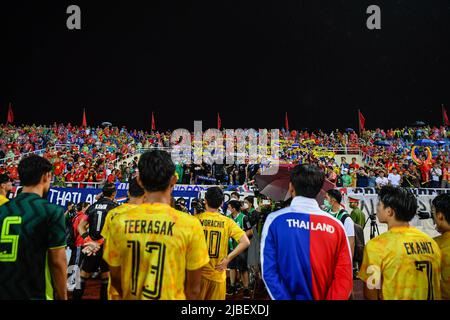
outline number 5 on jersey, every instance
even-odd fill
[[[10,226],[14,224],[22,224],[22,217],[8,217],[4,219],[2,228],[0,236],[0,244],[11,244],[11,252],[3,251],[0,252],[0,262],[15,262],[17,259],[17,255],[19,239],[19,235],[10,235]]]

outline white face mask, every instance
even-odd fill
[[[231,210],[228,209],[226,212],[227,215],[231,215],[231,213],[232,215]]]

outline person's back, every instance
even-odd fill
[[[365,253],[363,265],[361,267],[360,278],[365,281],[369,279],[372,274],[379,272],[382,274],[381,291],[383,300],[429,300],[440,299],[440,286],[439,279],[441,259],[440,249],[434,240],[426,234],[413,227],[398,227],[392,229],[369,241],[366,245],[367,249]],[[376,271],[375,268],[381,268]]]
[[[351,253],[348,240],[343,225],[336,219],[320,209],[318,204],[314,197],[319,193],[324,180],[324,175],[314,166],[302,165],[292,169],[290,191],[294,197],[290,207],[271,213],[267,218],[262,232],[261,251],[261,261],[263,278],[271,298],[278,300],[303,300],[348,299],[352,290],[353,284]]]
[[[450,194],[441,194],[434,198],[432,202],[432,207],[433,219],[437,230],[441,235],[435,238],[434,239],[438,245],[441,251],[441,298],[444,300],[450,300],[450,222]]]
[[[228,256],[228,240],[231,238],[238,242],[240,238],[244,235],[244,231],[230,218],[223,215],[217,212],[205,212],[195,216],[200,220],[204,231],[210,259],[209,263],[202,268],[202,276],[209,280],[219,282],[226,282],[226,272],[216,270],[216,266],[225,258]]]
[[[450,300],[450,232],[447,232],[435,238],[434,239],[438,245],[441,251],[442,259],[442,263],[441,268],[442,272],[441,281],[441,295],[443,300]]]
[[[387,223],[388,231],[369,241],[365,246],[363,260],[358,277],[365,283],[364,290],[365,299],[374,300],[382,299],[387,300],[439,300],[441,296],[440,288],[441,268],[441,252],[435,241],[429,236],[415,228],[410,226],[410,222],[416,215],[418,209],[416,196],[409,190],[390,186],[385,186],[378,193],[379,200],[377,206],[377,218],[380,223]]]
[[[62,208],[52,204],[33,193],[21,193],[14,199],[0,206],[0,224],[2,228],[0,251],[0,293],[0,299],[53,299],[53,290],[48,269],[47,251],[50,249],[63,248],[66,244],[64,213]]]
[[[197,269],[208,263],[208,256],[203,254],[207,250],[190,250],[194,248],[206,248],[204,235],[198,220],[191,216],[176,210],[165,204],[151,204],[145,203],[114,217],[109,226],[109,233],[114,236],[107,240],[104,253],[104,259],[112,266],[121,266],[123,274],[122,289],[122,299],[160,299],[164,300],[173,299],[180,300],[185,298],[184,288],[185,270]]]
[[[341,288],[334,286],[330,288],[337,269],[341,270],[342,275],[346,275],[347,281],[352,282],[352,267],[350,255],[350,250],[344,228],[340,222],[319,208],[315,199],[310,199],[302,197],[296,197],[292,202],[291,206],[270,214],[267,219],[263,230],[262,251],[262,266],[269,292],[274,299],[318,300],[331,299],[347,299],[350,293],[345,286]],[[268,257],[272,255],[276,249],[277,259],[270,262],[281,270],[281,279],[271,279],[271,284],[267,284],[267,280]],[[278,247],[268,246],[268,237],[271,243],[277,243]],[[280,281],[279,286],[274,283]]]
[[[119,205],[109,198],[105,197],[101,197],[100,199],[89,207],[86,212],[87,220],[89,224],[89,235],[93,240],[97,240],[102,239],[101,233],[107,217],[110,211],[117,207]]]

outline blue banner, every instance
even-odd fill
[[[84,188],[51,188],[48,194],[48,200],[52,203],[67,208],[67,203],[70,202],[77,204],[81,202],[87,202],[92,204],[96,201],[96,197],[101,191],[100,189]],[[199,198],[199,191],[189,190],[190,191],[182,190],[174,190],[172,194],[175,199],[182,197],[186,200],[186,204],[187,208],[191,211],[191,201],[195,198]],[[120,203],[126,202],[127,198],[127,190],[119,189],[116,196],[115,200]]]

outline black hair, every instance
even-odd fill
[[[180,197],[174,202],[179,203],[183,202],[185,204],[186,203],[186,199],[182,198],[184,197]]]
[[[248,201],[251,205],[253,208],[254,204],[254,197],[252,196],[248,196],[244,198],[244,202],[245,200]]]
[[[441,194],[434,198],[432,202],[432,204],[435,208],[435,212],[439,214],[439,212],[443,214],[447,223],[450,223],[450,194],[446,193],[448,194]]]
[[[235,209],[236,211],[240,211],[241,209],[241,203],[239,201],[235,200],[230,200],[232,201],[229,201],[228,205]]]
[[[208,188],[205,195],[205,199],[208,206],[214,209],[218,209],[220,207],[224,200],[224,195],[222,190],[218,187],[212,187]]]
[[[153,150],[145,153],[141,156],[138,165],[139,176],[143,186],[146,191],[151,192],[163,191],[168,188],[171,180],[175,173],[175,166],[168,152],[157,150]]]
[[[104,197],[110,197],[116,192],[116,188],[114,183],[107,183],[103,186],[102,191],[102,193]]]
[[[292,169],[290,177],[290,181],[294,188],[297,196],[303,196],[309,198],[315,198],[322,188],[324,181],[325,177],[325,173],[316,166],[303,164],[304,165],[299,165]]]
[[[340,204],[342,200],[342,195],[340,191],[336,189],[331,189],[327,191],[327,194],[334,199]]]
[[[384,186],[379,193],[379,200],[384,206],[393,209],[397,220],[407,222],[411,221],[416,214],[418,209],[417,200],[412,192],[404,188],[395,187],[391,186]]]
[[[138,183],[136,178],[134,178],[129,181],[129,187],[128,191],[131,198],[132,197],[138,198],[143,196],[144,194],[144,190]]]
[[[52,171],[52,164],[46,159],[40,156],[36,155],[31,155],[26,157],[21,160],[18,166],[18,170],[20,181],[23,186],[35,186],[39,184],[43,175],[48,173]]]
[[[88,202],[79,202],[81,203],[77,204],[77,211],[82,211],[82,210],[90,205]]]
[[[234,191],[231,193],[231,196],[237,196],[239,200],[240,197],[240,194],[238,192]]]

